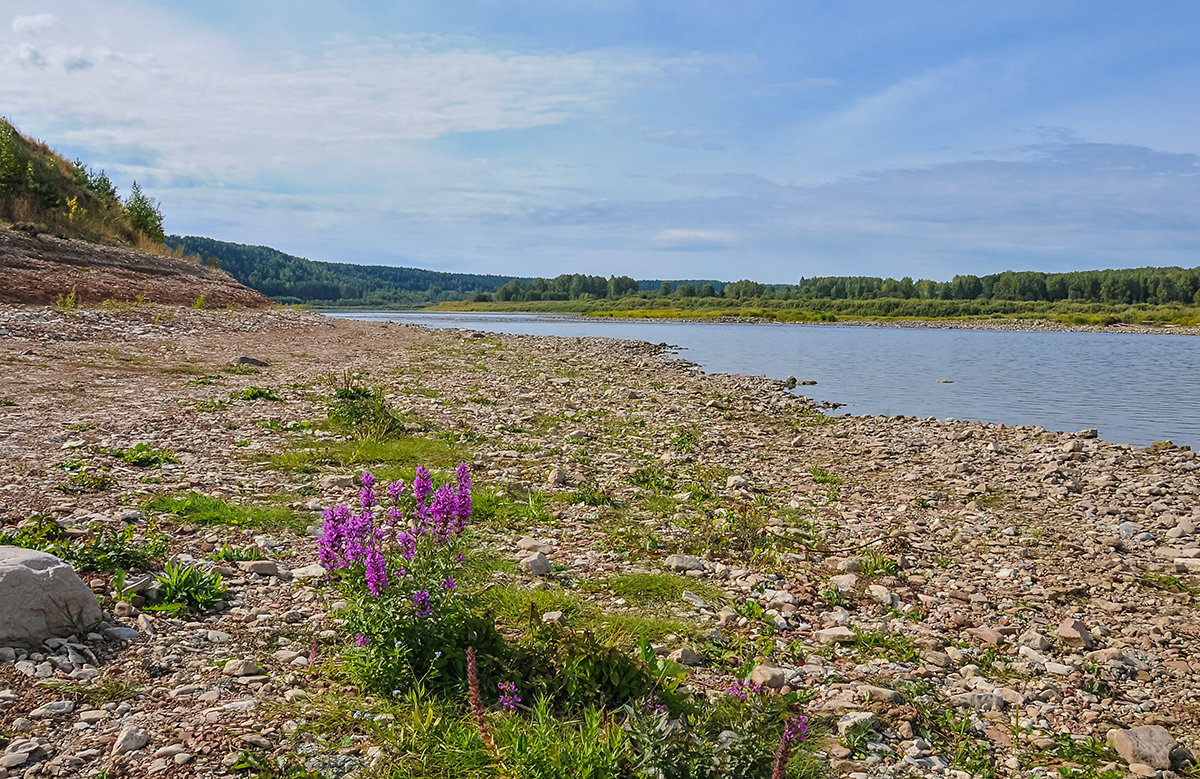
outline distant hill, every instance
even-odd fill
[[[238,244],[201,237],[170,235],[165,240],[169,247],[200,257],[203,264],[220,266],[239,281],[279,302],[317,305],[367,307],[414,306],[446,301],[464,300],[479,294],[489,293],[518,277],[494,275],[450,273],[403,267],[376,266],[315,261],[291,255],[269,247]]]
[[[156,202],[144,194],[135,181],[128,196],[123,201],[103,170],[94,171],[80,161],[68,161],[45,144],[22,135],[9,121],[0,118],[0,220],[28,231],[47,233],[63,238],[77,238],[90,242],[132,247],[147,251],[162,251],[162,215]]]

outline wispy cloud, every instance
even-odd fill
[[[19,35],[35,34],[47,31],[57,25],[57,19],[53,13],[43,13],[34,15],[18,16],[13,19],[11,26],[13,32]]]

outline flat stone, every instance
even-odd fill
[[[1107,739],[1120,756],[1129,763],[1142,763],[1160,770],[1170,769],[1171,765],[1170,754],[1178,745],[1176,739],[1161,725],[1147,725],[1131,729],[1113,729],[1108,731]]]
[[[672,652],[668,655],[668,659],[685,666],[698,666],[703,664],[703,660],[698,654],[688,647],[682,647]]]
[[[785,669],[765,664],[756,666],[753,670],[750,677],[751,682],[773,689],[779,689],[785,684],[788,674]]]
[[[120,731],[110,753],[115,756],[135,751],[147,745],[151,738],[149,733],[142,729],[131,726],[126,726]]]
[[[815,631],[813,635],[816,640],[820,643],[826,644],[835,643],[847,643],[854,642],[857,636],[853,630],[844,626],[837,626],[829,628]]]
[[[34,719],[41,719],[64,715],[72,713],[75,708],[74,702],[65,700],[47,703],[31,711],[28,716]]]
[[[299,568],[291,569],[292,576],[297,579],[311,579],[320,578],[326,575],[328,571],[319,563],[313,563]]]
[[[526,573],[533,576],[546,576],[552,572],[552,565],[543,553],[538,552],[525,558],[520,561],[520,568]]]
[[[666,558],[665,565],[669,570],[676,571],[703,571],[706,566],[705,561],[699,558],[692,556],[677,554],[672,554]]]
[[[235,658],[228,661],[223,668],[223,673],[228,676],[239,677],[253,676],[259,673],[260,669],[257,663],[251,659],[237,659]]]
[[[1091,649],[1095,648],[1095,640],[1085,624],[1077,619],[1064,619],[1054,633],[1067,645],[1080,648]]]
[[[255,574],[262,576],[280,576],[280,570],[277,562],[272,560],[245,560],[236,562],[238,569],[244,572]]]

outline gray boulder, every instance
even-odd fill
[[[1137,763],[1148,765],[1155,769],[1165,770],[1171,768],[1171,752],[1178,746],[1177,742],[1164,727],[1157,725],[1150,725],[1127,729],[1113,729],[1108,732],[1107,740],[1120,755],[1130,764]]]
[[[5,605],[0,611],[0,646],[37,646],[49,637],[81,634],[101,621],[102,613],[96,597],[69,565],[53,555],[18,547],[0,546],[0,602]]]

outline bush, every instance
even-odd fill
[[[144,194],[138,183],[134,180],[130,193],[125,202],[125,215],[133,229],[142,234],[152,241],[159,244],[163,243],[165,237],[162,223],[163,219],[159,205],[155,200]]]

